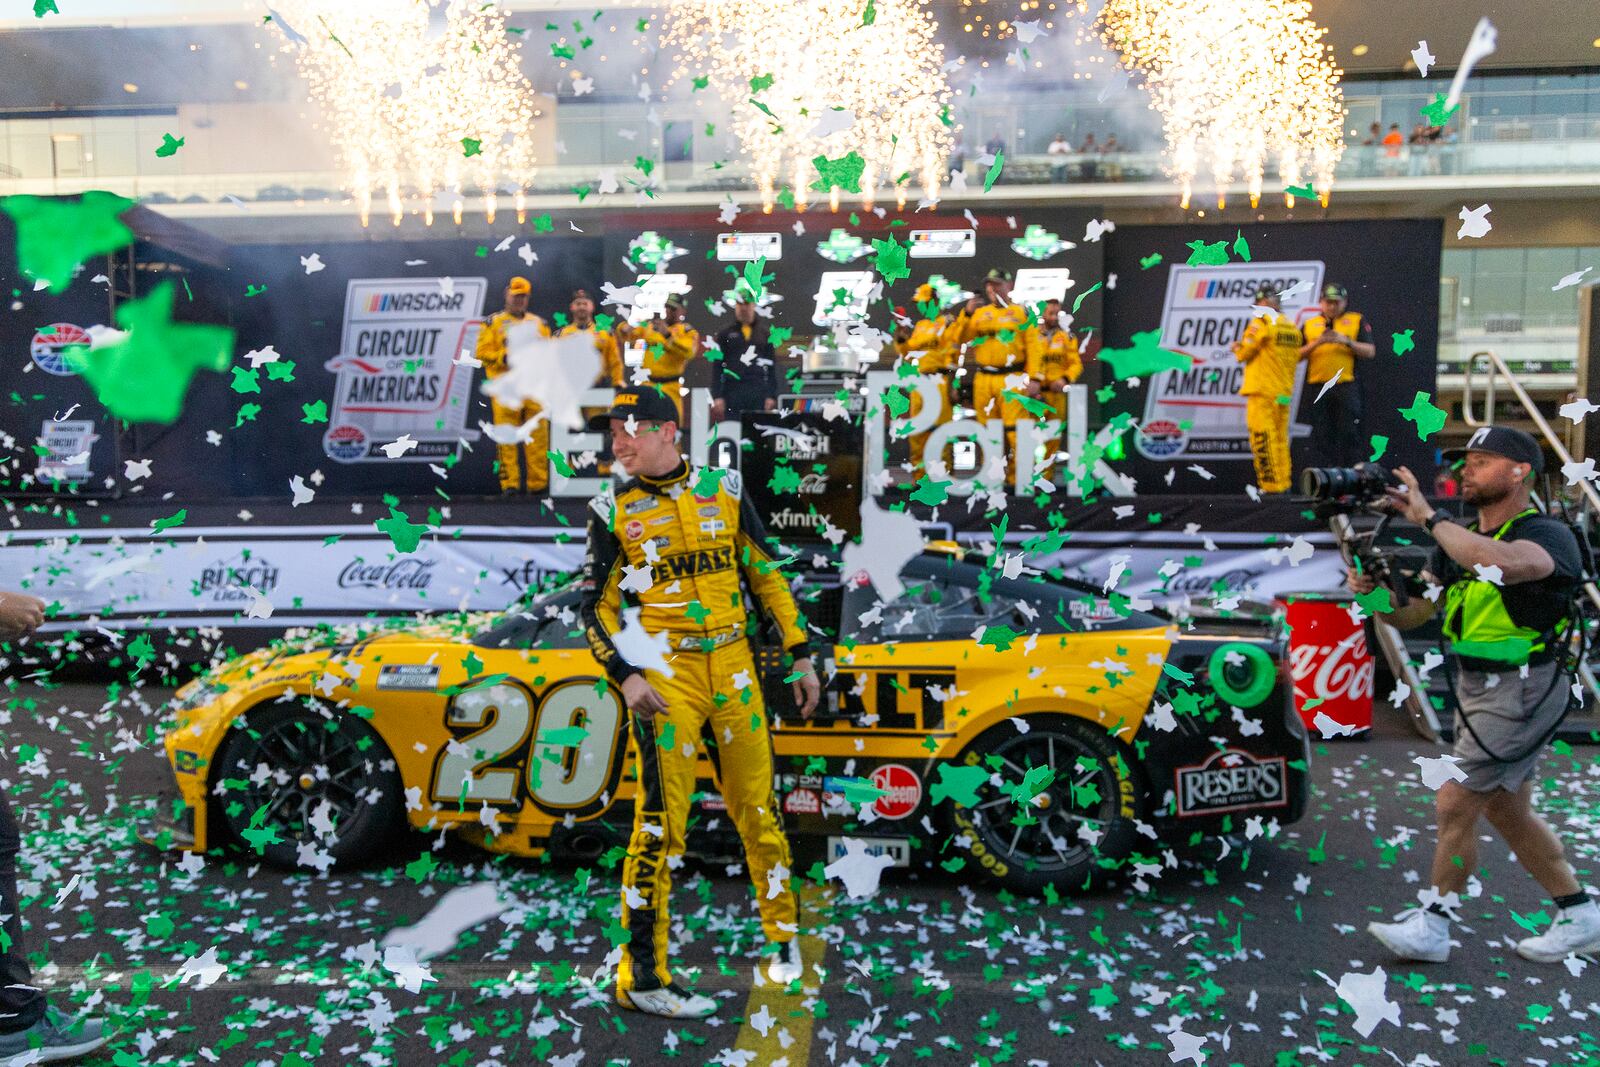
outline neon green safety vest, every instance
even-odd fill
[[[1516,624],[1507,610],[1498,585],[1469,574],[1447,588],[1443,632],[1457,655],[1518,667],[1527,663],[1532,654],[1544,650],[1546,641],[1552,634]],[[1492,537],[1497,542],[1516,521],[1539,512],[1530,508],[1506,521]]]

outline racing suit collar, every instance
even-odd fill
[[[647,491],[658,494],[668,493],[673,487],[685,481],[688,475],[688,465],[681,457],[679,462],[675,468],[667,474],[657,478],[652,477],[641,474],[637,476],[640,486]]]

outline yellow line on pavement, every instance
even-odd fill
[[[815,968],[825,963],[826,943],[822,937],[805,931],[818,929],[822,924],[819,914],[832,898],[832,890],[806,882],[799,891],[799,909],[800,941],[804,972],[799,993],[791,994],[784,988],[756,978],[751,967],[753,985],[745,1007],[743,1022],[734,1049],[756,1053],[748,1067],[805,1067],[809,1064],[812,1033],[815,1017],[804,1001],[821,993],[821,982]],[[764,1033],[751,1019],[758,1016],[771,1020]]]

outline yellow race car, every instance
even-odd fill
[[[1176,618],[1057,574],[1008,575],[998,561],[947,544],[928,548],[903,568],[901,594],[885,604],[865,577],[820,569],[795,577],[796,594],[814,630],[826,635],[827,701],[810,722],[797,717],[776,649],[761,655],[784,817],[799,858],[837,859],[850,837],[901,865],[980,873],[1015,889],[1072,888],[1159,859],[1165,847],[1242,829],[1245,817],[1293,823],[1306,809],[1308,737],[1291,703],[1281,624],[1272,619]],[[581,578],[530,595],[500,616],[463,615],[334,640],[287,642],[235,659],[177,691],[166,747],[179,792],[168,819],[145,832],[151,843],[196,850],[239,844],[281,867],[326,867],[384,856],[402,832],[451,830],[494,852],[614,860],[627,845],[635,783],[625,708],[586,648],[577,614]],[[738,855],[737,838],[721,810],[713,766],[702,757],[704,782],[690,834],[690,849],[709,856]]]

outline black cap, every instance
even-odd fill
[[[656,385],[646,384],[620,390],[616,394],[608,414],[609,419],[627,420],[630,416],[638,422],[671,422],[676,424],[679,420],[679,413],[675,402]]]
[[[592,296],[586,289],[580,288],[574,290],[570,299],[573,301],[580,299],[584,299],[592,301]]]
[[[1476,451],[1502,456],[1515,462],[1528,464],[1533,474],[1541,473],[1543,464],[1543,453],[1535,439],[1524,431],[1502,426],[1490,426],[1477,429],[1463,448],[1446,450],[1443,454],[1445,460],[1452,463],[1465,458],[1467,453]]]
[[[684,309],[686,305],[683,296],[674,292],[665,298],[664,307]]]
[[[1264,283],[1257,287],[1254,294],[1254,298],[1258,303],[1265,299],[1276,299],[1281,295],[1274,284]]]
[[[1014,282],[1014,276],[1011,271],[998,268],[992,268],[988,272],[985,278],[985,282],[994,281],[1000,281],[1008,283]]]
[[[1323,288],[1322,297],[1328,299],[1334,299],[1344,301],[1348,299],[1348,291],[1346,287],[1337,283],[1328,283]]]

